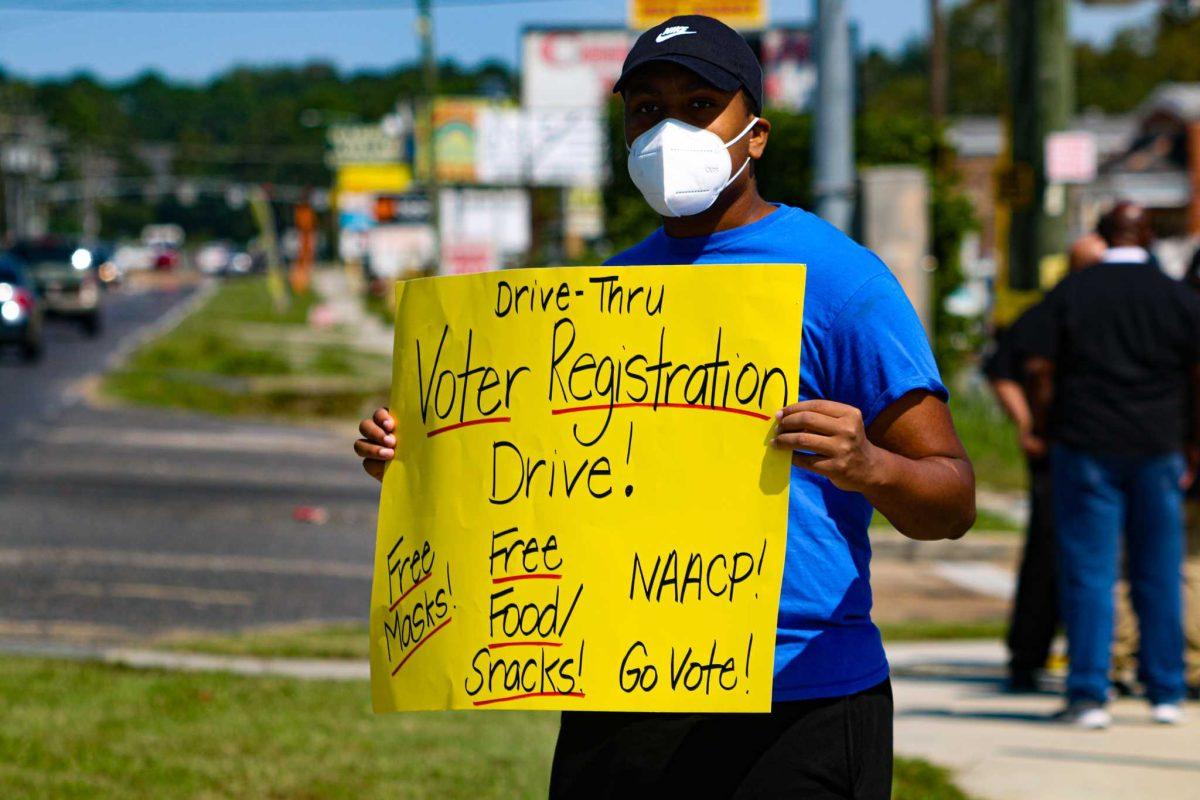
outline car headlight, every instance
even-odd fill
[[[92,255],[89,251],[83,248],[78,248],[72,253],[70,261],[73,267],[77,270],[84,270],[91,266],[93,260]]]
[[[21,306],[14,300],[9,299],[0,304],[0,317],[9,322],[14,322],[20,319],[23,313]]]
[[[4,303],[14,299],[15,292],[11,284],[0,282],[0,303]]]

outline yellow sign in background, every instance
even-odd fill
[[[647,29],[677,15],[699,14],[714,17],[734,28],[746,30],[766,28],[768,17],[767,0],[629,0],[628,15],[630,28],[638,30]]]
[[[778,602],[786,542],[790,456],[769,446],[776,411],[797,397],[805,272],[800,265],[719,265],[658,267],[530,269],[399,282],[391,410],[397,422],[397,456],[385,473],[379,515],[370,620],[372,692],[376,711],[464,708],[521,709],[769,711]]]

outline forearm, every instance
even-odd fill
[[[975,523],[975,483],[973,469],[968,459],[951,456],[929,456],[921,458],[909,458],[882,448],[876,448],[878,464],[869,485],[863,487],[862,493],[903,535],[916,540],[958,539]]]
[[[1054,380],[1055,370],[1054,363],[1045,359],[1032,359],[1027,366],[1027,392],[1032,420],[1032,430],[1037,436],[1045,437],[1049,429],[1050,417],[1055,393]]]
[[[1013,421],[1019,432],[1027,432],[1032,430],[1032,416],[1029,404],[1023,387],[1016,381],[1005,379],[997,379],[987,382],[1003,411]]]

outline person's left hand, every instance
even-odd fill
[[[794,451],[792,458],[794,464],[828,478],[841,490],[861,492],[875,481],[879,473],[882,451],[869,441],[864,426],[861,411],[853,406],[826,400],[810,400],[792,404],[777,412],[778,431],[772,443],[776,446]]]
[[[1197,478],[1198,470],[1200,470],[1200,445],[1190,444],[1185,448],[1186,462],[1186,468],[1184,473],[1180,480],[1180,489],[1186,491],[1190,489]]]

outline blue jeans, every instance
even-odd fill
[[[1068,700],[1107,701],[1114,625],[1113,592],[1120,562],[1118,546],[1124,530],[1127,571],[1132,600],[1142,633],[1138,672],[1152,703],[1178,702],[1184,696],[1181,568],[1183,559],[1182,492],[1178,486],[1185,464],[1181,453],[1139,458],[1093,454],[1063,445],[1054,445],[1051,452],[1060,600],[1069,644]]]

